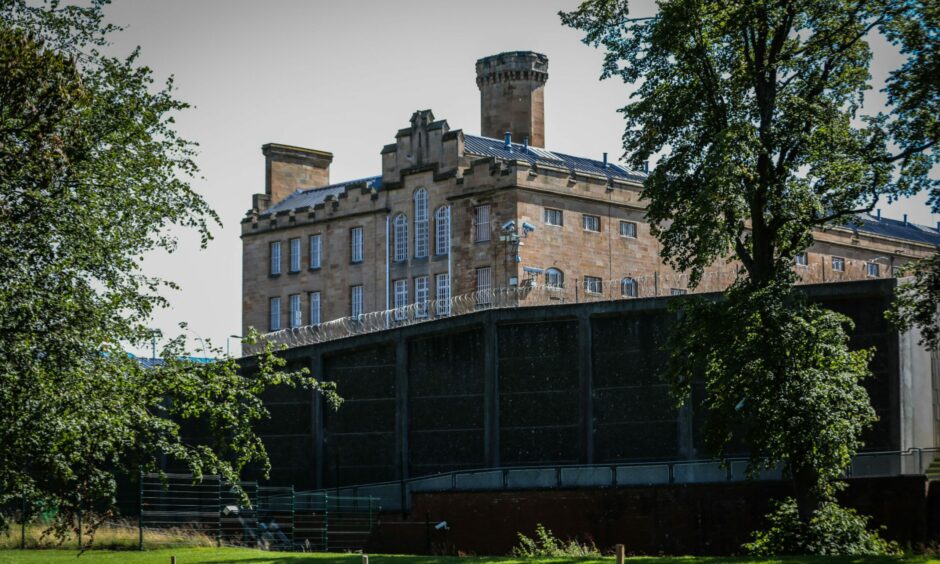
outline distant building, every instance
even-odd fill
[[[481,99],[481,136],[467,134],[423,109],[412,114],[410,124],[396,133],[394,142],[381,148],[381,175],[330,185],[329,169],[332,153],[272,143],[263,146],[266,175],[264,194],[256,194],[242,225],[243,253],[243,328],[268,332],[397,308],[411,316],[448,315],[452,297],[467,294],[483,306],[502,288],[540,288],[540,296],[562,301],[662,296],[687,292],[687,278],[661,263],[659,242],[650,234],[640,194],[646,173],[608,161],[606,154],[587,159],[545,149],[544,91],[548,75],[548,58],[534,52],[508,52],[478,60],[476,66]],[[860,217],[860,225],[816,231],[814,244],[794,265],[806,283],[889,277],[907,261],[933,254],[940,243],[940,231],[879,216]],[[733,280],[733,265],[722,264],[707,274],[699,290],[720,290]]]

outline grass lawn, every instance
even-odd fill
[[[176,548],[140,552],[92,550],[80,555],[76,550],[0,550],[0,564],[78,563],[133,564],[169,564],[171,555],[176,555],[178,564],[220,564],[234,562],[257,564],[300,564],[361,563],[361,555],[285,553],[233,548]],[[940,561],[923,557],[881,558],[806,558],[762,559],[703,558],[687,557],[677,558],[665,557],[659,558],[643,557],[627,559],[632,564],[715,564],[727,562],[762,564],[771,564],[776,562],[819,564],[917,564]],[[489,562],[525,564],[570,562],[562,559],[516,559],[508,557],[428,557],[424,556],[376,555],[370,557],[370,564],[427,564],[439,562],[445,564],[471,564]],[[586,563],[599,562],[612,563],[613,557],[600,559],[588,559],[576,561]]]

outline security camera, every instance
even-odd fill
[[[509,231],[515,228],[515,222],[514,220],[510,220],[502,225],[501,228],[505,231]]]
[[[435,525],[435,529],[438,530],[450,530],[446,521],[443,521]]]
[[[532,232],[536,230],[535,226],[527,222],[523,222],[522,227],[524,233],[527,234]]]

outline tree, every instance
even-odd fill
[[[618,77],[638,86],[631,102],[621,109],[626,121],[623,145],[634,166],[662,153],[643,190],[652,231],[661,241],[664,261],[689,274],[695,286],[706,268],[722,259],[740,264],[739,278],[721,302],[705,305],[686,298],[668,372],[684,400],[694,379],[704,377],[710,441],[717,450],[742,433],[752,455],[752,469],[780,461],[793,478],[801,521],[806,524],[834,491],[834,480],[860,444],[859,435],[871,419],[869,400],[857,383],[867,372],[867,352],[848,352],[842,317],[799,302],[793,292],[792,259],[811,244],[813,229],[849,223],[880,201],[940,187],[929,171],[937,163],[940,134],[937,74],[937,32],[940,15],[936,0],[761,0],[729,2],[713,0],[661,0],[655,17],[631,18],[627,0],[586,0],[573,12],[560,14],[564,24],[586,32],[583,42],[606,49],[602,78]],[[886,86],[888,106],[884,113],[862,114],[864,95],[869,86],[870,34],[879,32],[907,58],[891,73]],[[833,443],[824,446],[803,435],[811,431]],[[837,397],[849,403],[825,415]],[[774,393],[794,394],[778,406]]]
[[[0,398],[0,505],[23,501],[32,508],[43,502],[59,507],[57,531],[64,534],[77,510],[95,508],[106,514],[113,508],[116,475],[154,468],[161,453],[188,465],[196,474],[217,473],[234,482],[249,463],[267,469],[267,453],[251,425],[268,415],[258,395],[269,386],[282,385],[320,389],[336,405],[335,391],[301,371],[283,371],[284,363],[269,347],[257,358],[257,371],[244,375],[232,358],[201,365],[179,359],[186,355],[180,339],[172,340],[163,352],[168,364],[148,370],[122,352],[125,346],[143,344],[149,337],[148,320],[153,309],[166,303],[160,291],[174,284],[142,275],[142,256],[156,248],[172,252],[176,243],[168,228],[173,225],[196,229],[206,246],[216,215],[188,183],[197,172],[194,144],[181,138],[174,129],[173,114],[188,107],[174,97],[171,81],[155,90],[150,69],[137,65],[137,52],[121,60],[100,53],[114,27],[103,24],[101,0],[85,7],[33,6],[19,0],[0,0]],[[195,444],[182,441],[180,421],[201,421],[208,438]]]

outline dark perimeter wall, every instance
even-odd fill
[[[700,439],[701,415],[688,408],[676,409],[668,388],[657,376],[667,354],[661,349],[674,316],[666,310],[670,298],[642,299],[487,311],[285,351],[291,366],[308,366],[318,378],[335,381],[345,401],[339,411],[329,410],[318,396],[308,391],[276,390],[265,396],[273,417],[260,430],[272,460],[271,481],[302,489],[377,482],[480,467],[706,458]],[[804,287],[811,298],[850,317],[857,324],[852,333],[852,346],[878,348],[872,366],[875,376],[865,382],[880,420],[866,438],[866,450],[895,450],[899,447],[898,337],[882,316],[893,295],[895,280],[876,280]]]

